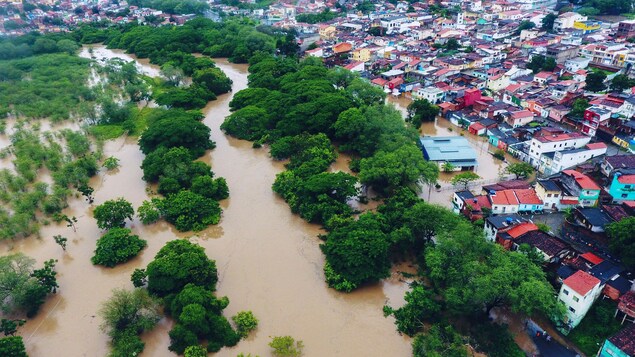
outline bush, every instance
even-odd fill
[[[221,214],[221,209],[217,201],[202,196],[193,192],[186,190],[182,190],[176,194],[172,194],[166,198],[161,208],[162,214],[168,222],[174,224],[178,231],[188,231],[192,230],[199,231],[210,225],[219,223]]]
[[[25,348],[23,340],[21,336],[12,336],[8,337],[0,338],[0,356],[11,357],[28,357]]]
[[[304,346],[301,340],[296,341],[293,337],[289,336],[279,336],[271,338],[273,339],[268,345],[275,350],[272,352],[275,356],[282,357],[298,357],[302,355],[302,350]]]
[[[161,218],[161,214],[159,208],[161,203],[160,199],[153,198],[149,201],[144,201],[141,206],[137,209],[137,213],[139,218],[143,224],[149,224],[153,223],[157,221]]]
[[[97,222],[97,226],[102,229],[109,229],[119,227],[124,227],[126,219],[132,220],[134,214],[134,210],[131,204],[123,198],[119,198],[115,200],[109,200],[98,206],[94,209],[93,214]]]
[[[258,326],[258,321],[251,311],[241,311],[231,318],[237,326],[237,331],[240,336],[244,338],[252,331]]]
[[[102,265],[108,267],[113,267],[118,264],[126,262],[133,258],[147,245],[146,241],[141,239],[136,235],[131,235],[130,229],[120,228],[114,228],[109,231],[97,241],[97,247],[94,255],[91,259],[92,263],[96,265]]]

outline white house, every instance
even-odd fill
[[[590,58],[579,57],[578,57],[566,60],[564,64],[566,71],[573,73],[577,72],[578,70],[587,68],[590,62]]]
[[[560,32],[566,29],[573,28],[575,22],[580,21],[585,21],[588,19],[587,17],[574,12],[567,12],[558,16],[558,18],[554,20],[553,30],[556,32]]]
[[[580,148],[588,144],[591,138],[585,135],[578,133],[567,133],[561,134],[546,135],[532,138],[530,142],[529,163],[535,166],[539,166],[540,160],[540,156],[545,153],[560,151],[569,148]]]
[[[419,89],[414,93],[416,98],[421,99],[427,99],[430,103],[437,104],[443,101],[444,95],[444,91],[438,88],[431,86],[425,87]]]
[[[558,298],[566,307],[565,323],[572,329],[576,327],[581,321],[597,298],[600,296],[602,288],[601,281],[597,278],[583,271],[578,271],[565,279],[559,293]]]
[[[554,174],[563,170],[583,163],[591,159],[605,154],[607,150],[607,145],[600,142],[598,143],[588,144],[582,148],[564,150],[542,154],[540,158],[540,166],[538,167],[538,171],[547,175]]]

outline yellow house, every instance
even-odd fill
[[[367,48],[361,48],[353,51],[351,53],[353,61],[366,62],[370,61],[371,55],[371,51]]]
[[[321,39],[328,40],[334,39],[336,36],[336,27],[332,25],[321,25],[319,29],[319,35]]]
[[[628,138],[624,137],[615,136],[612,138],[612,142],[617,145],[625,149],[629,149],[629,145]]]
[[[577,21],[575,22],[574,23],[573,28],[578,29],[584,31],[584,33],[587,33],[599,30],[601,26],[599,22],[595,21]]]

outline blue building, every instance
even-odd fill
[[[635,169],[619,169],[614,172],[613,179],[609,187],[609,192],[612,197],[614,201],[620,201],[635,200]]]
[[[471,146],[466,138],[459,136],[451,136],[447,137],[421,137],[419,140],[425,160],[436,162],[442,171],[446,163],[451,164],[455,171],[474,170],[478,165],[476,152]]]
[[[613,336],[606,339],[598,355],[600,357],[635,357],[635,324],[631,324]]]

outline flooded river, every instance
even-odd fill
[[[393,278],[350,294],[342,294],[326,287],[322,270],[323,258],[316,235],[323,232],[318,226],[309,224],[291,213],[288,205],[270,190],[276,174],[283,170],[282,163],[272,161],[265,149],[252,149],[251,143],[227,137],[218,129],[228,110],[232,94],[226,94],[206,106],[204,123],[212,128],[212,138],[218,146],[205,157],[217,175],[227,178],[231,197],[221,203],[224,209],[221,223],[191,238],[202,245],[210,258],[216,260],[219,274],[218,296],[228,296],[231,302],[225,313],[230,316],[241,310],[252,310],[261,322],[258,329],[247,339],[230,349],[224,348],[216,356],[235,356],[241,352],[268,357],[270,336],[290,335],[305,342],[305,356],[410,356],[410,339],[397,335],[392,318],[383,318],[382,307],[386,302],[394,306],[402,303],[406,285],[400,282],[395,272]],[[80,199],[72,199],[65,214],[78,217],[77,232],[63,226],[54,225],[41,228],[40,236],[0,244],[0,253],[21,252],[36,259],[39,265],[46,259],[54,258],[59,260],[57,267],[60,288],[57,294],[49,298],[38,315],[20,329],[30,356],[102,356],[108,353],[108,338],[99,328],[100,319],[96,312],[114,288],[131,288],[130,275],[135,268],[145,267],[166,241],[186,236],[164,222],[144,227],[136,219],[131,225],[132,231],[148,241],[148,247],[134,260],[113,269],[92,266],[90,262],[100,231],[91,215],[92,206]],[[95,189],[95,206],[115,197],[124,197],[136,207],[149,198],[140,167],[143,156],[134,139],[121,138],[105,144],[105,156],[116,156],[120,161],[120,168],[111,172],[100,172],[90,183]],[[168,356],[170,320],[163,319],[157,328],[143,336],[146,346],[143,356]],[[218,65],[233,81],[233,93],[246,87],[246,65],[235,65],[219,59]],[[122,53],[98,47],[92,52],[98,57],[123,57]],[[58,233],[69,238],[67,253],[55,244],[52,237]],[[156,66],[140,63],[145,73],[159,70]]]

